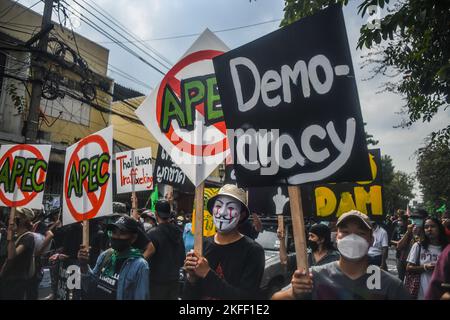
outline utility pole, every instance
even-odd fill
[[[42,53],[47,51],[48,41],[49,36],[47,31],[42,36],[37,46],[38,51],[36,54],[32,54],[32,68],[34,76],[33,77],[31,98],[27,121],[26,139],[25,143],[35,143],[37,139],[40,107],[40,103],[42,92],[42,85],[44,73],[44,68],[40,66],[36,66],[36,61],[39,60]],[[45,5],[42,19],[41,30],[48,30],[51,23],[53,4],[54,0],[45,0]]]

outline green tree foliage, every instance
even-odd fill
[[[377,58],[369,59],[377,65],[372,71],[374,76],[379,74],[386,75],[392,72],[402,77],[395,78],[395,82],[387,83],[386,90],[400,93],[404,96],[406,103],[403,110],[407,117],[401,126],[409,126],[418,121],[429,122],[440,109],[446,110],[449,106],[450,62],[450,13],[448,0],[359,0],[358,14],[364,17],[372,5],[384,8],[389,5],[386,15],[380,19],[380,28],[370,28],[367,24],[361,27],[357,48],[378,48]],[[284,26],[336,3],[347,5],[349,0],[285,0],[285,14],[281,25]],[[448,142],[450,138],[450,124],[446,127],[440,128],[432,134],[432,141]]]
[[[382,165],[383,185],[383,197],[384,207],[387,213],[392,213],[399,209],[405,209],[410,200],[414,197],[413,191],[414,185],[414,180],[413,176],[401,171],[396,171],[392,162],[392,158],[388,155],[384,155],[381,160]]]
[[[417,178],[421,186],[421,190],[423,195],[423,201],[428,210],[433,211],[445,204],[448,209],[450,206],[450,148],[448,144],[442,143],[429,143],[425,148],[419,149],[417,164]]]

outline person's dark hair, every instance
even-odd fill
[[[319,238],[324,240],[323,244],[324,248],[330,250],[334,250],[334,247],[331,241],[331,231],[329,227],[323,224],[319,223],[320,224],[313,224],[310,229],[309,232],[314,234],[318,236]]]
[[[437,218],[433,217],[428,217],[424,219],[424,223],[422,227],[423,229],[423,239],[421,242],[421,244],[424,249],[428,249],[429,243],[430,245],[430,240],[424,231],[424,227],[427,220],[431,220],[432,221],[437,225],[438,229],[438,239],[439,245],[443,248],[445,247],[448,241],[446,236],[444,227],[440,221]]]
[[[428,212],[424,209],[418,209],[413,213],[416,215],[418,215],[425,219],[429,216]]]

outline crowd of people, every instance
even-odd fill
[[[245,191],[233,185],[225,185],[207,203],[207,210],[211,213],[216,230],[214,237],[204,237],[201,251],[194,251],[194,237],[190,217],[185,215],[175,216],[170,202],[162,198],[156,202],[155,210],[137,210],[127,214],[117,214],[90,220],[90,247],[82,246],[82,227],[81,222],[62,227],[59,210],[43,216],[43,211],[17,207],[14,222],[0,226],[0,299],[37,300],[44,266],[50,267],[52,291],[48,299],[138,300],[215,299],[263,299],[260,285],[265,269],[265,250],[254,240],[263,228],[256,214],[250,214]],[[353,210],[343,214],[335,221],[307,224],[308,253],[307,257],[308,271],[295,268],[289,285],[273,295],[271,299],[450,299],[450,220],[447,212],[438,219],[420,209],[409,215],[401,209],[383,222],[369,220],[366,214]],[[76,265],[80,271],[80,287],[68,289],[60,270],[65,271]],[[397,274],[392,273],[387,263],[390,246],[396,249]],[[280,259],[286,260],[285,245],[280,245]],[[282,230],[278,233],[281,244],[285,244],[285,234]],[[61,289],[70,296],[61,296]]]

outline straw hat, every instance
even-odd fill
[[[230,184],[226,184],[219,190],[218,194],[209,199],[207,203],[207,207],[208,211],[212,213],[212,210],[216,199],[220,196],[228,196],[240,202],[242,205],[246,216],[244,218],[241,222],[245,221],[249,216],[249,209],[247,204],[247,200],[246,193],[242,188],[238,188],[236,185]]]
[[[16,216],[17,216],[24,219],[28,221],[32,221],[35,217],[34,211],[30,209],[25,207],[16,207]]]

